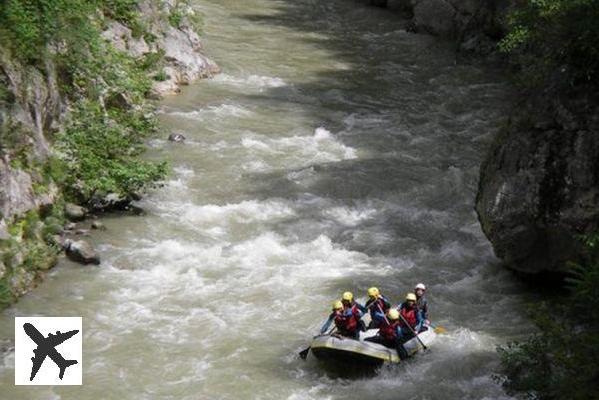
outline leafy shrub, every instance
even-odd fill
[[[129,115],[105,113],[98,102],[86,101],[79,102],[65,131],[59,135],[56,145],[69,171],[67,179],[68,194],[82,202],[88,202],[95,193],[117,193],[125,196],[143,189],[164,176],[166,172],[166,163],[152,163],[138,159],[144,148],[141,135],[133,127],[147,125],[152,123],[144,120],[144,116],[133,112]]]
[[[529,85],[554,85],[561,84],[565,87],[595,83],[598,77],[599,57],[599,0],[526,0],[521,7],[511,14],[508,21],[510,31],[500,44],[501,50],[512,55],[513,59],[523,73],[522,78]]]
[[[163,70],[161,70],[161,71],[154,75],[153,78],[154,80],[162,82],[167,80],[169,79],[169,75]]]
[[[183,17],[183,15],[179,9],[175,8],[169,13],[168,18],[169,22],[173,27],[178,28],[180,27]]]
[[[583,265],[573,266],[573,272],[569,280],[570,294],[552,303],[543,303],[533,308],[533,318],[540,332],[521,342],[513,342],[498,348],[504,371],[507,375],[506,388],[511,391],[527,392],[542,399],[567,399],[576,400],[599,399],[599,388],[596,383],[599,376],[599,366],[597,362],[599,355],[599,286],[599,235],[592,235],[584,239],[589,251],[588,261]]]
[[[33,64],[41,62],[48,54],[47,44],[63,43],[70,49],[84,46],[91,33],[90,29],[91,25],[89,18],[96,10],[96,1],[92,0],[4,0],[0,5],[0,41],[12,48],[15,56],[27,63]]]
[[[7,0],[0,4],[0,44],[8,48],[24,63],[39,66],[47,57],[55,62],[63,94],[69,97],[73,106],[65,130],[56,135],[55,147],[59,152],[58,157],[51,157],[42,171],[55,180],[73,200],[85,202],[95,193],[115,192],[124,195],[141,190],[165,175],[166,167],[164,163],[157,164],[139,160],[144,149],[143,139],[156,130],[152,109],[146,105],[146,96],[153,83],[147,71],[161,66],[164,52],[146,57],[141,63],[127,54],[115,49],[101,37],[100,22],[97,17],[98,11],[129,26],[138,37],[144,35],[144,28],[138,17],[137,0]]]
[[[9,305],[13,302],[14,298],[7,280],[7,278],[3,278],[1,279],[0,280],[0,310],[1,310]]]

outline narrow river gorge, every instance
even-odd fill
[[[0,339],[13,339],[15,315],[82,316],[84,323],[83,387],[13,387],[13,355],[7,354],[0,365],[1,399],[445,399],[510,398],[491,377],[499,365],[495,347],[529,330],[521,284],[501,268],[480,228],[473,207],[481,159],[506,117],[512,89],[499,72],[471,62],[457,62],[453,46],[430,36],[408,33],[398,15],[353,1],[202,0],[199,5],[205,17],[203,38],[207,53],[221,66],[223,73],[185,88],[181,94],[160,102],[161,136],[150,141],[150,158],[170,160],[173,170],[166,184],[141,202],[145,216],[105,217],[106,230],[94,233],[91,240],[99,249],[103,261],[101,267],[84,267],[62,260],[39,287],[0,315]],[[328,315],[331,302],[347,289],[364,301],[366,289],[375,284],[396,303],[420,280],[428,285],[432,319],[449,331],[432,349],[399,367],[385,368],[374,378],[343,379],[325,375],[313,358],[304,363],[297,356]],[[173,131],[187,136],[185,144],[167,142],[165,138]]]

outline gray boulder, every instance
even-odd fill
[[[537,102],[533,109],[539,111],[545,108],[544,117],[539,119],[530,126],[522,126],[505,132],[497,138],[482,166],[476,203],[476,208],[482,228],[492,244],[496,255],[517,271],[528,273],[564,271],[567,261],[576,261],[583,254],[578,235],[599,230],[599,143],[599,122],[575,117],[569,110],[589,110],[588,104],[571,104],[566,107],[558,100]],[[589,115],[599,115],[599,110],[595,109]]]
[[[91,223],[91,229],[97,230],[101,230],[105,229],[105,227],[103,223],[99,221],[96,220]]]
[[[169,141],[180,143],[184,142],[186,139],[187,138],[183,135],[179,133],[171,133],[168,138]]]
[[[69,220],[74,221],[80,221],[84,219],[87,213],[87,211],[85,208],[72,203],[67,203],[66,202],[64,212],[65,210],[65,215]]]
[[[100,265],[100,258],[92,246],[87,241],[83,240],[67,240],[65,243],[67,256],[72,260],[79,263],[86,264],[91,264]]]
[[[0,219],[0,240],[6,240],[10,239],[10,235],[8,231],[8,228],[4,219]]]

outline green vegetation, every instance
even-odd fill
[[[565,399],[578,400],[599,399],[599,387],[597,383],[599,376],[599,367],[597,363],[599,355],[599,235],[590,236],[584,239],[588,252],[588,258],[583,265],[572,265],[572,273],[568,280],[569,293],[550,303],[546,302],[533,307],[533,318],[540,331],[523,342],[513,342],[498,349],[507,378],[505,385],[510,391],[527,392],[532,398],[549,399]]]
[[[10,239],[0,241],[0,261],[3,272],[0,278],[0,310],[9,305],[21,294],[28,289],[27,282],[38,278],[42,272],[52,267],[55,263],[60,249],[53,241],[52,235],[56,234],[62,227],[65,221],[63,214],[63,204],[60,200],[45,213],[48,214],[43,216],[37,211],[30,211],[10,224],[8,228]]]
[[[599,0],[526,0],[509,18],[510,31],[500,44],[500,49],[508,54],[521,71],[522,82],[529,86],[552,87],[562,90],[577,86],[596,84],[598,78],[599,56]]]
[[[147,56],[139,61],[115,49],[101,37],[102,15],[128,25],[136,36],[146,36],[134,0],[8,0],[0,4],[0,46],[10,50],[13,56],[25,64],[44,71],[47,59],[54,63],[58,72],[59,84],[64,96],[70,98],[72,109],[68,116],[65,129],[56,136],[54,146],[58,153],[41,169],[54,178],[71,200],[85,203],[95,194],[106,194],[112,192],[125,196],[133,192],[138,192],[164,177],[167,167],[162,163],[153,163],[139,160],[144,149],[143,140],[155,130],[153,111],[146,103],[146,97],[151,87],[150,72],[161,69],[163,53]],[[0,99],[6,97],[5,90],[0,90]]]
[[[60,232],[65,221],[63,213],[64,199],[82,204],[88,203],[92,197],[115,193],[125,198],[141,192],[163,178],[167,171],[166,163],[143,161],[144,141],[157,130],[154,109],[147,99],[153,80],[165,78],[163,50],[136,59],[114,48],[101,34],[111,20],[116,20],[130,28],[134,37],[142,37],[150,43],[157,39],[148,29],[137,8],[138,0],[1,0],[0,8],[0,154],[9,154],[12,167],[29,171],[33,179],[34,193],[47,193],[54,183],[58,185],[61,193],[53,207],[31,212],[7,222],[11,239],[0,241],[0,257],[2,272],[0,279],[0,309],[14,301],[16,297],[24,293],[41,272],[52,266],[59,251],[55,235]],[[42,77],[55,73],[60,94],[66,100],[69,110],[59,132],[44,132],[53,138],[52,152],[44,161],[32,157],[30,133],[10,117],[10,106],[22,93],[13,92],[7,72],[2,68],[7,59],[21,73],[24,81],[35,74]],[[188,15],[186,1],[177,2],[172,16],[163,15],[178,26]]]
[[[144,188],[149,182],[153,182],[163,177],[167,168],[163,162],[158,164],[141,161],[137,158],[143,149],[140,135],[133,134],[137,127],[142,133],[152,127],[154,121],[146,119],[143,114],[132,111],[130,115],[124,115],[118,112],[105,114],[98,104],[93,102],[82,102],[74,114],[64,133],[58,137],[58,148],[62,153],[70,172],[66,180],[69,190],[68,194],[84,202],[88,200],[96,193],[106,194],[113,192],[124,196]]]
[[[168,17],[169,22],[172,26],[176,28],[180,28],[185,17],[188,22],[194,30],[198,33],[202,32],[203,24],[203,19],[201,15],[198,11],[194,9],[192,4],[190,0],[176,0],[170,10]]]
[[[9,305],[14,301],[14,297],[10,289],[9,283],[8,282],[6,278],[1,278],[0,281],[0,310],[1,310]]]

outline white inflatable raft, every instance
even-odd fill
[[[373,342],[365,341],[366,338],[376,335],[378,329],[372,329],[365,332],[361,332],[359,340],[352,339],[333,334],[318,336],[313,339],[311,346],[311,350],[316,358],[322,361],[331,362],[338,364],[344,363],[348,364],[370,366],[378,366],[384,363],[399,363],[400,361],[396,349],[387,347]],[[404,346],[409,356],[412,356],[423,348],[418,339],[415,337],[406,342]],[[437,336],[433,329],[429,327],[429,329],[417,335],[427,348],[432,344]]]

